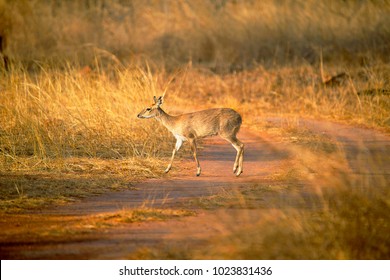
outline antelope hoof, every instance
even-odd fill
[[[168,166],[164,172],[164,173],[168,173],[170,171],[171,167],[172,166]]]
[[[236,172],[238,168],[238,166],[234,166],[233,171],[233,173],[237,173]]]
[[[237,171],[236,176],[237,177],[241,176],[240,175],[243,171],[241,169]]]
[[[201,169],[199,167],[197,170],[196,176],[200,176],[201,172]]]

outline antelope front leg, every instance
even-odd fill
[[[174,148],[172,154],[172,156],[170,162],[164,172],[167,173],[169,172],[172,166],[173,161],[175,156],[176,150],[176,148]]]
[[[179,138],[175,138],[177,139],[176,142],[174,150],[173,148],[172,156],[170,162],[168,166],[164,172],[167,173],[169,172],[172,166],[172,165],[176,152],[179,150],[183,143],[183,140]]]

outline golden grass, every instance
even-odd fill
[[[306,1],[277,1],[273,0],[259,1],[185,1],[157,1],[147,2],[140,0],[125,2],[119,0],[86,2],[72,1],[61,3],[53,0],[39,1],[10,1],[2,0],[0,4],[0,22],[2,27],[0,32],[7,35],[8,53],[19,60],[29,61],[47,59],[53,61],[60,59],[75,60],[84,64],[93,62],[96,55],[109,63],[121,61],[138,60],[142,57],[149,57],[170,69],[187,62],[199,63],[223,70],[245,67],[255,62],[260,62],[270,66],[305,61],[311,63],[315,62],[320,48],[324,48],[324,59],[332,61],[347,60],[348,63],[366,63],[368,58],[377,57],[387,58],[390,6],[388,1],[342,1],[334,0],[330,2]],[[375,50],[375,53],[366,54],[366,50]]]
[[[148,77],[147,73],[137,69],[118,72],[114,83],[103,75],[91,76],[84,76],[76,68],[60,71],[41,68],[42,72],[35,76],[21,70],[15,71],[2,79],[1,85],[4,89],[0,97],[1,126],[0,135],[0,167],[3,184],[1,189],[2,199],[7,201],[6,205],[12,204],[16,200],[19,207],[35,197],[59,200],[74,197],[79,197],[79,193],[101,193],[114,187],[102,183],[101,179],[110,177],[120,185],[126,185],[141,178],[161,176],[160,163],[156,157],[164,154],[168,144],[168,133],[154,122],[141,122],[135,117],[142,107],[150,102],[148,97],[153,94],[152,82]],[[30,177],[42,177],[47,185],[41,188],[35,187],[38,183]],[[45,195],[44,188],[49,190],[55,188],[59,192],[55,195],[50,190]],[[96,188],[88,186],[88,180],[97,184]],[[77,176],[86,178],[77,181]],[[149,136],[154,131],[153,137]]]
[[[137,112],[150,96],[151,92],[143,82],[144,77],[130,71],[118,72],[117,83],[109,82],[103,74],[96,77],[84,76],[75,69],[70,69],[61,72],[41,69],[45,72],[32,76],[24,72],[12,74],[4,79],[4,91],[2,95],[2,115],[7,121],[3,122],[2,130],[3,142],[3,151],[7,152],[10,158],[20,155],[34,156],[43,158],[50,157],[60,158],[75,156],[90,156],[104,158],[119,158],[133,155],[146,156],[152,151],[145,146],[148,131],[134,133],[134,127],[140,127],[137,123],[136,116]],[[149,123],[144,127],[151,129],[153,124]],[[18,148],[12,149],[12,143]],[[133,139],[144,139],[138,142]]]
[[[291,144],[298,160],[293,166],[300,172],[292,177],[285,177],[285,185],[289,183],[292,187],[277,191],[278,195],[269,196],[273,201],[268,201],[268,208],[278,208],[276,212],[265,213],[257,225],[253,224],[242,230],[232,230],[217,246],[215,243],[209,246],[216,248],[213,258],[236,259],[388,259],[390,252],[390,241],[386,232],[389,226],[390,194],[388,186],[388,175],[379,173],[374,170],[361,169],[365,174],[351,174],[347,166],[343,152],[339,150],[330,155],[326,148],[310,150],[300,144]],[[256,197],[257,192],[250,191],[250,198]],[[299,188],[300,183],[306,185],[305,191]],[[268,195],[264,193],[259,197],[266,199]],[[226,251],[224,247],[230,245],[230,250]],[[259,207],[267,205],[262,202]],[[375,169],[375,162],[371,167]]]
[[[345,172],[345,156],[334,141],[306,131],[298,130],[293,121],[300,117],[331,120],[390,132],[390,69],[389,65],[390,7],[388,1],[201,1],[129,1],[86,1],[35,1],[0,1],[0,34],[7,42],[2,55],[7,55],[11,62],[7,70],[1,58],[0,64],[0,208],[4,211],[16,211],[41,208],[53,203],[62,203],[108,191],[131,188],[132,183],[143,178],[161,176],[164,159],[169,156],[173,141],[167,131],[155,122],[136,120],[136,114],[168,87],[164,107],[169,113],[184,112],[211,107],[231,107],[243,114],[244,126],[254,130],[272,130],[264,121],[265,116],[286,117],[289,121],[282,130],[273,131],[273,135],[297,147],[300,157],[291,168],[268,178],[269,184],[256,184],[250,188],[221,194],[196,203],[205,208],[266,208],[274,204],[260,200],[275,193],[294,196],[303,181],[310,184],[323,209],[311,211],[284,209],[264,215],[264,223],[252,226],[243,231],[229,230],[221,240],[211,240],[209,254],[175,248],[162,253],[142,252],[142,257],[199,258],[206,255],[218,258],[389,258],[388,224],[389,198],[387,177],[355,177]],[[323,84],[339,73],[347,73],[339,84]],[[321,55],[323,59],[323,73],[321,73]]]
[[[337,190],[328,191],[320,198],[323,200],[325,209],[310,211],[291,209],[260,212],[261,218],[258,224],[249,225],[243,229],[232,231],[222,238],[212,239],[205,251],[189,257],[195,259],[205,257],[219,259],[387,259],[390,253],[389,248],[390,242],[386,232],[389,225],[388,202],[389,193],[387,187],[374,185],[376,191],[381,192],[383,196],[367,195],[366,191],[357,190],[352,186],[341,185]]]
[[[195,90],[195,94],[190,99],[200,106],[232,106],[244,115],[244,125],[255,126],[262,124],[264,114],[268,117],[274,116],[319,118],[331,120],[336,120],[357,125],[365,125],[370,127],[381,128],[389,132],[389,122],[388,111],[390,107],[388,94],[380,94],[368,96],[356,94],[368,88],[374,88],[376,79],[381,80],[384,88],[389,88],[388,78],[383,78],[384,73],[390,77],[390,68],[384,63],[381,68],[356,67],[350,79],[343,85],[332,87],[322,86],[317,67],[308,65],[277,67],[268,70],[261,66],[254,69],[223,75],[218,75],[195,70],[186,74],[186,79],[180,87],[174,94],[184,98],[188,93]],[[369,74],[361,76],[363,72]]]
[[[135,209],[122,210],[110,213],[79,216],[40,215],[22,214],[7,214],[9,215],[0,214],[3,224],[9,223],[8,231],[3,233],[3,238],[8,239],[11,235],[13,241],[19,241],[23,242],[27,234],[30,239],[43,238],[47,240],[66,238],[72,238],[76,239],[82,236],[88,238],[87,234],[93,234],[100,230],[108,230],[114,228],[119,228],[126,227],[134,223],[158,221],[162,221],[195,215],[195,212],[186,210],[174,209],[160,209],[141,208]],[[20,235],[20,224],[22,224],[30,229],[29,232],[23,232]]]
[[[103,159],[83,157],[73,157],[64,159],[50,159],[38,160],[34,158],[30,159],[25,159],[23,163],[23,169],[14,170],[10,169],[6,172],[0,174],[0,210],[8,212],[21,212],[28,210],[40,209],[53,204],[62,204],[76,201],[77,200],[111,191],[131,190],[136,182],[146,178],[157,177],[161,176],[162,172],[161,167],[163,163],[161,160],[149,158],[139,159],[135,157],[128,159]],[[45,162],[43,165],[41,161]]]
[[[135,115],[145,106],[150,104],[152,95],[159,95],[169,85],[164,108],[172,113],[211,107],[233,107],[244,116],[244,127],[263,130],[268,129],[263,116],[281,116],[291,118],[279,134],[312,150],[326,151],[329,155],[337,151],[337,144],[330,140],[307,131],[298,131],[293,119],[300,116],[328,119],[382,129],[388,132],[389,100],[388,95],[360,96],[356,92],[367,87],[362,83],[366,78],[381,79],[381,72],[377,68],[365,69],[371,75],[361,78],[357,73],[346,84],[330,88],[318,84],[318,77],[315,66],[284,67],[279,69],[267,70],[260,66],[256,68],[235,73],[220,75],[189,66],[173,74],[134,67],[127,69],[116,69],[112,78],[104,72],[83,73],[77,67],[69,66],[62,70],[53,69],[43,65],[41,73],[31,74],[21,68],[5,75],[0,84],[4,90],[0,98],[1,102],[0,161],[3,185],[1,189],[3,209],[12,210],[41,207],[48,203],[60,203],[85,196],[115,189],[128,188],[129,184],[142,178],[161,176],[165,159],[168,157],[174,141],[167,131],[155,122],[138,120]],[[95,189],[74,180],[55,180],[64,176],[84,176],[97,184]],[[47,190],[55,187],[58,191],[43,191],[44,187],[35,189],[35,182],[27,176],[53,178],[45,181]],[[115,178],[112,184],[99,183],[106,175]]]

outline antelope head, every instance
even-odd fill
[[[158,110],[163,103],[163,96],[161,96],[158,98],[157,99],[155,95],[154,98],[154,104],[151,105],[151,106],[144,109],[136,116],[139,118],[144,118],[146,119],[156,117],[159,113],[159,111]]]

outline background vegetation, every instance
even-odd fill
[[[220,69],[242,68],[258,63],[268,66],[303,63],[313,64],[318,62],[319,50],[323,49],[325,61],[345,62],[338,66],[369,64],[375,59],[388,60],[389,16],[389,1],[290,1],[286,0],[246,1],[219,0],[199,1],[173,1],[165,0],[158,1],[90,0],[84,1],[26,0],[12,1],[1,0],[2,33],[7,35],[7,50],[15,59],[24,60],[73,60],[82,64],[90,63],[98,56],[117,59],[122,63],[132,63],[144,56],[163,63],[167,69],[190,62]]]
[[[388,134],[390,122],[390,1],[297,1],[279,0],[257,1],[212,0],[204,1],[161,1],[89,0],[85,1],[27,0],[12,1],[2,0],[0,4],[0,34],[2,41],[0,68],[0,204],[4,211],[16,211],[44,206],[107,191],[130,188],[134,180],[161,175],[162,159],[168,156],[172,142],[169,134],[154,122],[138,121],[135,115],[145,106],[152,102],[152,96],[167,92],[165,106],[168,112],[174,113],[210,107],[233,107],[243,115],[245,127],[264,130],[264,116],[305,117],[332,120],[379,129]],[[381,178],[376,189],[371,184],[369,190],[379,194],[368,197],[366,191],[354,193],[353,202],[345,190],[354,186],[354,180],[338,180],[331,185],[340,186],[340,192],[332,193],[332,199],[343,205],[313,218],[298,212],[294,217],[309,225],[293,235],[298,245],[308,239],[319,253],[313,256],[289,247],[267,248],[271,255],[257,255],[266,247],[259,247],[257,251],[237,245],[243,258],[267,257],[372,258],[388,256],[388,238],[381,235],[377,243],[372,232],[388,232],[388,218],[381,209],[389,209],[388,178]],[[319,245],[329,237],[350,248],[328,252]],[[289,237],[284,221],[270,230],[271,240]],[[363,235],[368,233],[371,249],[378,245],[383,249],[353,252]],[[362,236],[348,238],[337,234],[341,227],[346,232],[355,231],[362,223],[369,226]],[[357,201],[362,201],[370,215],[363,221],[353,214]],[[246,243],[247,235],[239,235],[237,244]],[[379,229],[371,227],[371,222],[380,220]],[[352,224],[345,224],[353,215]],[[325,231],[329,236],[320,235]]]

